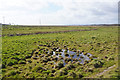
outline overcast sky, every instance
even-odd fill
[[[117,19],[118,13],[118,1],[120,0],[0,0],[0,23],[3,23],[5,18],[5,23],[19,24],[34,25],[40,25],[38,24],[47,25],[57,25],[61,24],[65,25],[80,24],[96,24],[113,23],[118,23],[118,17]],[[4,20],[3,18],[4,16]]]

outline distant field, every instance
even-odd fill
[[[12,35],[19,34],[27,34],[32,33],[45,32],[53,32],[62,31],[75,30],[81,30],[92,29],[92,27],[85,27],[75,26],[77,27],[71,26],[64,26],[66,27],[61,26],[57,27],[53,26],[46,26],[48,27],[44,26],[34,26],[36,27],[32,26],[34,27],[28,26],[3,26],[3,34],[1,35],[7,35],[14,34]]]
[[[2,35],[6,35],[2,37],[2,73],[3,78],[117,78],[118,76],[118,28],[117,26],[105,27],[107,26],[97,27],[88,27],[90,26],[84,27],[77,26],[59,27],[31,27],[11,26],[3,26],[3,30]],[[21,34],[25,33],[25,34],[29,33],[44,32],[58,31],[79,30],[88,30],[91,29],[95,29],[97,30],[85,31],[75,31],[63,33],[64,32],[58,33],[54,33],[30,35],[14,36],[7,36],[10,34]],[[82,60],[86,58],[85,57],[89,58],[89,60]],[[92,56],[89,55],[90,52]],[[103,70],[107,70],[106,72]],[[111,67],[110,69],[108,68]]]

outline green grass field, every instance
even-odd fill
[[[101,26],[95,27],[88,27],[90,26],[82,27],[78,26],[58,27],[31,27],[11,26],[3,26],[3,28],[2,35],[6,35],[2,37],[2,77],[5,78],[117,78],[118,76],[118,27],[116,26],[108,26],[110,27],[105,26],[99,27]],[[19,33],[20,34],[24,33],[28,33],[56,31],[77,30],[84,30],[86,29],[96,29],[98,30],[84,31],[78,31],[55,33],[26,35],[18,36],[6,36],[9,34],[15,34]],[[78,56],[82,53],[87,56],[88,56],[89,60],[85,60],[83,64],[80,63],[81,60],[73,59],[73,57],[70,57],[66,56],[70,53],[66,52],[69,51],[67,50],[75,52]],[[65,50],[65,58],[62,58],[61,53],[60,53],[63,48]],[[91,56],[90,56],[86,53],[90,53],[93,55]],[[108,68],[112,66],[115,65],[113,68],[108,69]],[[59,58],[56,57],[57,53],[58,55],[59,53]],[[53,50],[56,54],[54,56],[53,54]],[[103,71],[103,74],[99,75],[96,74],[102,73]],[[63,61],[61,60],[65,60],[65,66]],[[108,72],[104,72],[107,68]],[[74,56],[74,53],[73,55],[70,56]]]
[[[2,34],[4,35],[15,34],[26,34],[31,33],[42,32],[46,32],[59,31],[73,30],[79,30],[90,29],[93,27],[83,27],[75,26],[77,27],[71,26],[64,26],[66,27],[62,26],[56,26],[58,27],[54,26],[50,26],[52,27],[46,26],[41,26],[43,27],[37,26],[4,26],[2,33],[3,32]]]

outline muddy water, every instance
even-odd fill
[[[67,53],[70,55],[66,57],[71,58],[71,62],[73,62],[73,59],[77,59],[82,65],[86,59],[87,61],[91,59],[88,58],[90,57],[93,55],[89,53],[88,52],[87,55],[84,55],[83,53],[79,53],[79,55],[76,54],[76,52],[70,51],[68,49]],[[63,48],[61,53],[60,51],[62,58],[63,56],[63,59],[61,59],[63,62],[65,67],[66,64],[65,61],[65,56],[66,58],[65,54],[65,50]],[[56,56],[56,51],[55,53],[54,51],[52,56],[55,56],[59,58],[60,53],[59,55],[58,53]],[[72,58],[71,55],[74,55]],[[83,58],[81,58],[82,55]],[[54,64],[56,64],[55,61]],[[89,57],[88,56],[86,56],[89,55]]]

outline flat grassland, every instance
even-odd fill
[[[97,27],[89,26],[77,26],[55,27],[49,26],[43,27],[37,26],[33,27],[25,26],[3,26],[2,29],[2,59],[2,77],[5,78],[117,78],[118,76],[118,27],[116,26],[108,26],[110,27],[104,26],[95,26]],[[28,35],[17,35],[19,34],[30,34]],[[89,58],[90,59],[85,59],[85,57]],[[90,52],[91,56],[89,54]]]

